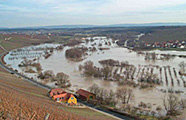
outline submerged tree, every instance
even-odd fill
[[[114,91],[110,90],[111,91],[107,91],[107,90],[100,87],[96,84],[93,84],[90,88],[89,86],[89,91],[95,94],[96,95],[96,99],[97,99],[99,103],[109,105],[115,105],[116,103],[115,99],[115,95]]]
[[[55,75],[54,74],[52,70],[48,70],[44,72],[45,79],[46,78],[54,78]]]
[[[108,103],[106,104],[109,104],[113,106],[117,105],[116,104],[115,96],[115,92],[112,90],[110,90],[107,96],[106,102]]]
[[[186,63],[183,61],[179,63],[179,66],[182,71],[185,71],[186,69]]]
[[[105,66],[107,67],[103,67],[102,71],[105,81],[110,75],[111,77],[113,67]]]
[[[38,76],[38,78],[43,79],[50,79],[52,81],[55,77],[55,76],[52,70],[48,70],[43,73],[41,72]]]
[[[95,72],[94,66],[92,61],[88,61],[84,63],[84,74],[88,76],[92,76],[96,73]]]
[[[179,115],[181,111],[182,110],[186,108],[186,102],[185,104],[186,100],[179,100],[178,97],[174,96],[176,95],[171,94],[166,98],[164,98],[163,102],[165,110],[166,110],[167,114],[167,115],[176,116],[174,115]]]
[[[57,72],[56,78],[55,76],[54,81],[57,81],[56,85],[57,85],[62,88],[66,88],[71,86],[71,84],[69,80],[68,81],[69,76],[66,74],[62,72],[58,73]]]
[[[96,96],[100,91],[100,86],[99,88],[98,84],[93,84],[90,88],[89,86],[89,91],[95,94]]]
[[[134,97],[133,90],[128,88],[123,88],[125,87],[117,89],[116,93],[116,97],[120,100],[122,100],[120,101],[124,104],[129,104],[129,102],[131,102]]]

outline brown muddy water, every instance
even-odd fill
[[[157,65],[161,67],[165,66],[169,66],[173,76],[174,82],[174,86],[171,85],[171,79],[167,69],[168,81],[168,85],[164,83],[166,83],[164,74],[162,75],[163,84],[156,87],[152,89],[147,89],[141,90],[137,88],[134,88],[135,100],[134,98],[133,104],[137,106],[139,102],[151,103],[154,111],[157,106],[162,105],[164,96],[168,93],[164,93],[159,90],[166,90],[166,91],[170,89],[183,91],[184,92],[177,95],[181,98],[186,98],[186,87],[184,87],[183,81],[186,81],[186,77],[182,77],[177,73],[180,69],[178,64],[182,61],[186,61],[184,58],[176,57],[167,61],[161,60],[152,61],[148,61],[144,59],[144,55],[140,55],[135,52],[130,51],[126,48],[124,48],[117,46],[116,42],[111,39],[107,39],[106,37],[93,37],[94,41],[85,42],[77,46],[92,47],[93,44],[98,49],[101,42],[103,48],[110,48],[109,50],[97,50],[96,52],[89,52],[85,59],[79,62],[75,62],[68,60],[65,56],[65,51],[71,47],[66,47],[62,50],[54,50],[53,54],[49,58],[45,59],[43,55],[47,48],[60,46],[57,44],[44,44],[36,46],[32,46],[19,49],[9,52],[4,58],[4,60],[10,68],[16,69],[20,73],[24,74],[29,77],[33,77],[36,81],[43,82],[37,78],[37,73],[25,73],[25,68],[19,68],[18,66],[24,59],[22,58],[26,57],[28,59],[32,60],[37,57],[37,61],[41,64],[43,72],[47,70],[52,70],[55,74],[59,72],[63,72],[69,75],[69,79],[72,85],[70,89],[76,90],[80,88],[87,89],[95,83],[102,87],[106,89],[111,89],[116,90],[119,86],[117,82],[101,80],[97,78],[87,77],[83,76],[79,70],[79,65],[84,63],[89,60],[93,61],[95,66],[101,67],[98,61],[102,60],[109,59],[119,60],[120,62],[125,61],[129,61],[129,63],[134,65],[137,69],[135,75],[137,78],[137,71],[140,66],[149,65]],[[182,55],[186,55],[186,52],[174,51],[161,51],[155,50],[157,51],[152,51],[158,54],[169,54]],[[173,73],[173,67],[176,70],[178,78],[175,77]],[[159,69],[154,69],[154,71],[160,78]],[[45,83],[50,86],[55,87],[54,83]],[[111,43],[111,45],[106,45],[104,44],[106,41]],[[176,83],[179,78],[180,84]],[[137,79],[133,79],[136,81],[137,83]],[[86,38],[89,39],[91,38]],[[163,72],[164,73],[164,69]]]

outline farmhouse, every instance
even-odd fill
[[[61,88],[54,88],[56,89],[51,89],[48,93],[49,98],[50,97],[54,97],[52,96],[57,95],[64,93],[67,93]]]
[[[58,88],[50,90],[48,94],[49,96],[50,97],[57,102],[61,102],[66,103],[69,105],[77,105],[77,100],[74,96],[73,94],[69,93],[68,93],[62,89],[61,88]]]
[[[57,102],[61,102],[66,103],[70,105],[77,105],[77,100],[74,96],[73,94],[69,93],[62,93],[64,94],[55,95],[51,98]]]
[[[93,93],[86,91],[82,89],[80,89],[75,93],[77,94],[79,99],[85,101],[87,101],[95,99],[95,95]]]

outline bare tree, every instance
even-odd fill
[[[48,70],[44,72],[45,79],[46,78],[53,78],[55,76],[52,70]]]
[[[82,65],[79,65],[79,71],[82,71],[83,67]]]
[[[113,90],[110,90],[108,94],[107,95],[107,99],[106,100],[107,104],[114,105],[115,107],[116,102],[115,98],[115,94]]]
[[[186,63],[183,61],[179,63],[179,65],[182,71],[185,71],[186,67]]]
[[[116,104],[115,97],[115,93],[111,90],[108,92],[107,90],[100,87],[96,84],[93,84],[90,88],[89,86],[89,91],[95,94],[96,96],[96,98],[100,104],[115,105]]]
[[[100,86],[99,88],[98,84],[93,84],[90,88],[89,86],[89,91],[95,94],[96,96],[100,91]]]
[[[120,100],[121,100],[123,104],[129,104],[129,103],[133,98],[134,97],[132,89],[124,88],[125,87],[118,89],[117,89],[116,93],[116,97]]]
[[[56,83],[59,87],[64,88],[70,87],[71,85],[70,81],[68,80],[69,76],[66,74],[62,72],[58,73],[57,72],[56,78],[55,76],[54,81],[57,81],[57,83]]]
[[[134,97],[132,89],[128,89],[127,93],[128,95],[126,103],[128,104],[131,100],[133,96]]]
[[[102,71],[105,79],[107,79],[109,75],[110,76],[111,76],[112,70],[113,67],[105,66],[107,67],[103,67]]]
[[[43,79],[50,79],[52,82],[53,80],[55,77],[55,76],[52,70],[48,70],[43,73],[41,72],[38,76],[38,78]]]
[[[178,97],[174,96],[176,95],[171,94],[166,98],[164,98],[163,102],[165,110],[166,110],[168,116],[169,115],[174,115],[172,116],[179,115],[181,111],[181,110],[185,109],[186,105],[185,107],[185,100],[179,100]]]
[[[88,61],[84,63],[84,74],[88,75],[89,76],[93,76],[95,72],[94,66],[92,61]]]
[[[183,98],[180,102],[181,108],[186,109],[186,98],[184,101]]]

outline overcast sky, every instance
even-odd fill
[[[87,24],[96,25],[121,24],[128,23],[143,23],[166,22],[186,22],[186,0],[0,0],[0,27],[19,27],[36,26],[59,25],[83,25]]]

